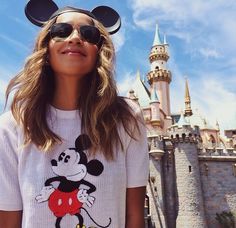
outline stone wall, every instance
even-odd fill
[[[217,213],[221,213],[223,211],[231,211],[236,213],[236,174],[235,170],[236,156],[234,161],[227,161],[227,158],[222,157],[215,160],[210,157],[200,157],[200,170],[203,193],[204,203],[207,223],[209,228],[216,228],[220,226],[215,218]]]
[[[180,142],[176,144],[175,153],[176,178],[177,189],[178,209],[178,215],[176,225],[177,228],[188,228],[192,227],[201,228],[207,227],[206,225],[206,221],[205,217],[202,191],[200,175],[198,158],[197,149],[195,143],[184,143],[186,142],[180,143]]]

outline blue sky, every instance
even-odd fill
[[[154,37],[156,23],[159,24],[161,38],[166,34],[170,49],[170,58],[168,62],[168,67],[172,71],[171,94],[171,112],[180,112],[184,107],[184,88],[185,78],[188,78],[193,111],[197,110],[214,126],[217,119],[222,129],[236,129],[236,13],[236,0],[196,0],[192,1],[186,0],[124,0],[120,1],[108,0],[106,1],[99,1],[99,5],[107,5],[116,9],[122,17],[122,27],[118,33],[113,36],[117,54],[116,63],[116,79],[120,93],[125,95],[135,77],[138,70],[143,78],[150,70],[148,57]],[[0,12],[0,112],[3,111],[4,95],[6,86],[9,81],[23,66],[26,57],[31,53],[38,28],[30,23],[24,15],[24,7],[27,0],[1,0]],[[89,9],[95,8],[98,4],[95,0],[86,1],[71,0],[54,0],[59,7],[69,5]]]

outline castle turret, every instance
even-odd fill
[[[188,82],[186,78],[185,85],[185,110],[184,115],[187,116],[191,116],[192,114],[191,103],[191,99],[189,91]]]
[[[138,99],[138,98],[135,94],[134,90],[132,88],[129,92],[129,96],[128,97],[134,101],[138,104],[139,104]]]
[[[151,87],[151,91],[155,89],[157,93],[159,98],[160,103],[160,107],[165,114],[165,115],[170,116],[170,101],[169,88],[169,84],[171,81],[171,73],[167,68],[166,64],[169,58],[168,47],[168,43],[167,45],[166,40],[165,38],[165,43],[162,43],[160,38],[158,25],[156,25],[156,30],[153,45],[149,56],[149,60],[151,65],[151,69],[147,76],[148,81]]]
[[[186,228],[193,227],[199,228],[203,228],[207,227],[204,209],[203,200],[203,196],[200,175],[198,155],[197,146],[197,140],[200,134],[199,130],[196,126],[194,130],[187,122],[180,128],[180,123],[176,126],[172,127],[169,132],[172,139],[172,143],[174,144],[175,168],[176,172],[177,201],[177,205],[178,210],[177,212],[176,227]]]
[[[183,113],[181,110],[181,114],[179,120],[177,124],[179,128],[182,128],[184,125],[184,127],[189,126],[190,126],[190,125],[185,118]]]

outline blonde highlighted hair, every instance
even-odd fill
[[[103,26],[98,21],[93,20],[95,25],[100,31],[103,38],[103,42],[99,52],[96,67],[92,72],[83,79],[84,84],[80,92],[84,96],[80,96],[78,100],[78,106],[82,114],[82,132],[88,135],[90,138],[94,149],[99,149],[109,161],[114,159],[115,151],[113,150],[119,146],[123,149],[123,145],[119,135],[118,126],[122,124],[126,132],[133,138],[135,138],[134,132],[139,132],[138,125],[138,119],[124,99],[118,96],[116,86],[114,79],[114,71],[115,53],[112,41],[109,35]],[[33,143],[40,149],[44,151],[49,151],[56,144],[61,142],[61,138],[52,131],[47,123],[46,116],[48,105],[51,101],[55,87],[53,71],[47,62],[48,50],[48,44],[50,40],[50,28],[56,21],[56,17],[47,23],[42,29],[37,38],[33,52],[27,59],[24,67],[10,82],[7,88],[6,95],[6,104],[10,93],[14,90],[13,100],[11,104],[11,111],[18,124],[22,124],[24,130],[25,144]]]

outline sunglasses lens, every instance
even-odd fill
[[[59,38],[57,39],[63,38],[61,39],[66,38],[71,34],[73,30],[73,26],[69,24],[65,23],[57,23],[53,25],[50,32],[52,40],[54,37],[54,39]]]
[[[94,44],[98,44],[98,43],[100,40],[100,33],[99,29],[93,26],[85,25],[80,27],[80,33],[83,38],[88,42]]]
[[[67,23],[57,23],[53,25],[52,25],[50,33],[51,34],[51,38],[55,40],[62,40],[70,36],[70,35],[73,31],[73,29],[74,29],[72,25]],[[87,25],[83,25],[79,27],[79,32],[81,36],[81,38],[90,43],[94,44],[98,44],[100,40],[100,33],[99,29],[93,26]]]

